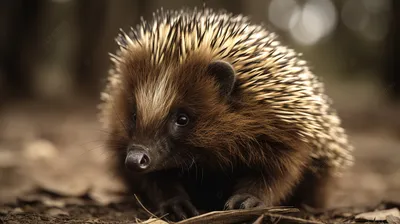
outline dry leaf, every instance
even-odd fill
[[[152,219],[149,219],[145,221],[138,222],[136,223],[143,224],[167,224],[169,223],[160,219],[154,218],[150,218]]]
[[[385,221],[387,217],[387,216],[391,215],[395,217],[400,217],[400,212],[397,208],[393,208],[393,209],[384,210],[369,212],[359,214],[354,217],[357,219],[362,219],[372,221]]]

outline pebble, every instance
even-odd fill
[[[53,216],[60,216],[64,215],[69,216],[69,213],[66,211],[56,208],[52,208],[46,211],[46,213],[47,215],[55,217]]]
[[[56,157],[58,151],[57,150],[53,143],[47,140],[41,139],[37,140],[36,140],[29,142],[26,144],[23,152],[26,157],[30,160],[49,159]]]
[[[24,212],[21,208],[17,207],[18,208],[14,208],[11,212],[11,214],[20,214]]]
[[[49,207],[52,207],[61,208],[65,207],[66,204],[65,201],[61,200],[56,200],[48,198],[44,200],[43,199],[43,204]]]

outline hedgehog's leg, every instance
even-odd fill
[[[155,213],[159,216],[163,216],[168,214],[167,219],[174,221],[177,221],[199,215],[199,213],[192,203],[187,193],[183,187],[180,182],[173,177],[166,174],[159,174],[146,178],[147,185],[142,187],[146,192],[147,197],[156,208],[156,212]]]
[[[244,177],[238,180],[234,194],[228,200],[226,204],[226,209],[235,209],[259,207],[278,205],[292,193],[293,189],[299,182],[310,159],[308,155],[307,146],[299,144],[297,149],[286,147],[280,144],[274,144],[274,149],[273,154],[268,155],[268,165],[262,165],[265,167],[263,172],[255,171],[249,173]]]
[[[160,201],[158,213],[160,215],[164,215],[169,214],[167,218],[173,221],[178,221],[195,216],[199,215],[197,208],[193,205],[187,193],[183,190],[179,184],[175,184],[175,189],[171,187],[170,191],[166,192],[168,196],[166,200]]]
[[[264,207],[266,206],[265,202],[264,202],[259,198],[258,197],[248,193],[239,193],[234,195],[227,201],[226,206],[227,209],[239,209],[258,208]]]
[[[278,205],[285,198],[290,194],[294,184],[299,180],[301,171],[300,169],[297,171],[292,171],[292,173],[287,172],[287,175],[277,175],[277,173],[273,174],[275,176],[270,176],[270,178],[267,178],[262,175],[251,178],[247,177],[239,180],[234,193],[228,200],[225,205],[227,209],[244,209],[260,207],[264,207]]]
[[[335,178],[331,176],[329,171],[321,173],[317,173],[313,171],[309,170],[304,174],[301,182],[295,190],[291,197],[283,204],[286,205],[298,207],[302,207],[304,205],[315,208],[325,208],[328,204],[329,194],[332,186],[330,185],[335,182]]]

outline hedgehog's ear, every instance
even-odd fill
[[[235,75],[235,71],[233,67],[230,63],[219,60],[210,63],[207,68],[208,74],[214,77],[218,83],[220,87],[220,92],[223,97],[228,96],[230,95],[233,89],[236,80]]]

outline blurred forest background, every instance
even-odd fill
[[[101,129],[96,119],[96,108],[110,63],[108,53],[116,50],[114,39],[120,28],[126,30],[131,26],[136,26],[141,16],[150,20],[153,11],[162,7],[166,9],[179,9],[183,7],[202,7],[204,1],[207,7],[248,15],[254,23],[263,23],[280,35],[282,42],[302,53],[314,71],[325,83],[327,93],[331,96],[355,147],[356,165],[337,186],[339,190],[331,201],[334,206],[354,204],[372,204],[384,199],[400,200],[400,69],[400,2],[395,0],[225,0],[212,1],[192,0],[172,0],[168,1],[154,0],[5,0],[0,2],[0,202],[14,201],[16,197],[33,192],[39,188],[69,196],[77,196],[88,193],[97,200],[105,203],[115,199],[111,196],[120,189],[109,169],[104,166],[110,156],[103,148]]]

